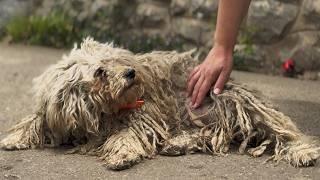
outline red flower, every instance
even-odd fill
[[[293,73],[295,69],[295,64],[293,60],[289,58],[290,59],[285,60],[283,64],[282,63],[282,68],[283,72],[288,73]]]

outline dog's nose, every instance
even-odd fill
[[[134,79],[135,77],[135,70],[134,69],[131,69],[127,70],[127,71],[124,75],[125,78]]]

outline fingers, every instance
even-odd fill
[[[200,75],[200,77],[195,86],[194,87],[192,94],[192,101],[191,101],[193,106],[194,106],[199,90],[202,85],[202,84],[205,79],[206,78],[202,75]]]
[[[198,70],[191,78],[188,82],[187,92],[189,97],[192,93],[194,89],[194,87],[197,82],[198,81],[201,74],[200,70],[199,72]]]
[[[221,70],[213,73],[208,73],[211,75],[205,75],[205,77],[200,86],[198,91],[197,92],[196,96],[192,102],[193,102],[193,108],[196,108],[200,106],[206,95],[214,82],[216,82],[216,81],[218,77],[220,73],[221,75]]]
[[[214,89],[214,94],[220,94],[224,88],[225,83],[228,81],[230,74],[230,72],[226,71],[223,70],[220,74],[215,84]]]
[[[206,95],[209,90],[212,83],[210,81],[206,80],[202,83],[202,84],[197,95],[195,102],[193,106],[193,108],[195,108],[199,107],[202,102],[204,99]]]
[[[197,108],[200,106],[206,95],[212,86],[213,83],[215,83],[215,88],[217,92],[214,93],[216,94],[220,94],[223,89],[224,85],[228,79],[230,73],[226,73],[225,71],[221,70],[214,73],[210,76],[206,75],[201,75],[199,79],[194,87],[192,95],[192,106],[193,108]]]
[[[191,72],[188,77],[187,80],[188,83],[192,77],[199,71],[200,66],[196,66]]]

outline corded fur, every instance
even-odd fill
[[[276,161],[285,160],[296,166],[305,166],[312,165],[319,156],[319,147],[308,137],[299,131],[290,118],[277,111],[263,101],[257,94],[243,86],[230,82],[226,86],[224,92],[216,97],[212,92],[207,98],[201,110],[193,110],[184,105],[188,101],[184,95],[185,78],[187,69],[197,64],[196,60],[191,56],[192,52],[181,53],[173,52],[153,52],[145,54],[134,54],[129,51],[115,47],[111,44],[101,44],[88,37],[82,44],[80,48],[75,47],[68,56],[64,56],[62,60],[49,68],[34,81],[35,103],[35,113],[27,117],[9,131],[9,135],[1,141],[0,146],[8,150],[34,148],[39,148],[45,146],[55,147],[65,143],[72,144],[76,147],[70,151],[82,154],[90,154],[100,156],[110,169],[121,169],[128,168],[146,158],[151,158],[158,153],[166,155],[178,155],[200,151],[218,154],[227,153],[231,144],[239,144],[239,152],[244,154],[245,150],[254,157],[260,156],[269,148],[272,153],[271,159]],[[134,102],[141,97],[145,102],[141,109],[122,110],[120,106]],[[130,69],[134,69],[136,73],[134,79],[127,79],[124,74]]]

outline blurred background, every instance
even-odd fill
[[[32,112],[35,107],[31,89],[33,78],[40,75],[49,65],[57,62],[63,53],[68,53],[75,43],[79,43],[85,36],[91,36],[101,42],[113,42],[134,52],[148,52],[154,50],[169,50],[184,51],[196,48],[202,61],[212,46],[217,14],[218,0],[0,0],[0,139],[4,136],[6,131],[20,119]],[[252,0],[249,12],[241,28],[234,54],[234,69],[248,72],[233,71],[232,76],[235,80],[261,92],[281,111],[290,116],[302,131],[309,135],[320,137],[320,90],[320,0]],[[0,151],[0,179],[60,179],[162,179],[168,177],[172,179],[285,179],[295,180],[320,179],[320,166],[298,169],[284,163],[263,163],[269,156],[254,159],[234,153],[228,154],[227,158],[223,156],[210,157],[201,155],[184,156],[177,158],[156,157],[157,160],[146,161],[136,168],[125,171],[114,173],[106,170],[97,159],[73,154],[61,155],[65,153],[56,149],[50,150],[41,151],[9,152]],[[296,79],[281,78],[285,75]]]
[[[75,42],[79,43],[83,37],[90,36],[101,42],[112,41],[117,45],[127,48],[134,52],[148,52],[154,50],[172,50],[183,51],[196,48],[203,59],[212,45],[212,41],[215,28],[218,4],[218,0],[0,0],[0,41],[12,43],[47,46],[55,48],[70,49]],[[234,69],[275,75],[282,75],[301,79],[320,80],[320,0],[252,0],[249,12],[245,21],[242,25],[234,55]]]

